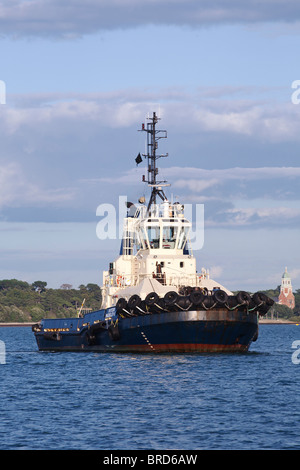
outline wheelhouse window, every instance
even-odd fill
[[[160,227],[158,226],[148,226],[147,231],[148,238],[150,247],[152,249],[158,249],[160,246]]]
[[[174,249],[175,247],[177,234],[178,228],[175,226],[163,226],[162,241],[162,247],[166,249]]]
[[[183,249],[187,241],[188,234],[189,230],[189,227],[184,227],[184,226],[180,228],[178,239],[178,243],[177,248],[179,249]]]
[[[147,249],[149,248],[149,244],[148,241],[146,228],[143,226],[141,226],[139,233],[140,243],[141,241],[141,246],[143,249]]]
[[[166,219],[161,218],[157,219],[149,217],[149,218],[142,220],[138,228],[138,234],[136,238],[136,243],[137,249],[145,249],[180,250],[184,250],[187,241],[190,228],[190,224],[181,219],[172,218]]]

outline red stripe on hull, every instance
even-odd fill
[[[165,344],[143,345],[118,345],[115,347],[108,349],[116,352],[179,352],[205,352],[209,353],[216,352],[247,352],[249,345],[235,344],[224,345],[214,344],[190,344]]]

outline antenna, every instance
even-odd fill
[[[167,130],[156,130],[156,124],[160,118],[157,117],[155,112],[153,112],[153,117],[146,118],[151,122],[148,122],[145,129],[145,124],[142,124],[142,128],[141,131],[147,132],[147,153],[142,156],[147,157],[148,161],[148,180],[145,180],[152,189],[152,190],[147,210],[149,212],[150,208],[152,204],[156,204],[156,196],[159,196],[163,201],[167,200],[163,190],[162,191],[162,186],[169,186],[165,180],[158,181],[157,178],[158,173],[158,169],[156,165],[156,160],[159,158],[168,156],[168,154],[161,155],[157,155],[156,151],[158,148],[158,140],[163,138],[167,138]]]

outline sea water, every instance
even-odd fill
[[[260,326],[258,341],[252,344],[247,354],[163,354],[57,353],[39,352],[30,327],[0,328],[0,339],[2,347],[2,360],[0,364],[0,449],[35,449],[50,450],[59,449],[134,450],[187,449],[193,450],[210,449],[300,449],[300,397],[299,388],[300,366],[295,346],[300,339],[300,325],[269,325],[265,324]]]

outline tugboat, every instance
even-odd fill
[[[157,159],[163,156],[157,154],[158,140],[167,137],[167,132],[156,129],[158,118],[155,112],[141,128],[147,135],[147,153],[143,155],[147,162],[148,179],[142,178],[152,190],[147,206],[144,198],[140,198],[139,204],[127,203],[128,211],[124,221],[123,237],[119,256],[109,266],[109,270],[103,272],[102,303],[101,309],[72,318],[58,319],[44,319],[32,327],[40,351],[80,351],[145,353],[246,352],[258,336],[258,317],[267,313],[274,301],[261,292],[251,295],[243,290],[235,294],[209,277],[208,271],[203,268],[199,274],[196,269],[196,261],[189,245],[189,234],[192,224],[185,218],[183,205],[178,202],[170,203],[163,190],[167,185],[165,181],[158,181]],[[140,164],[143,160],[139,153],[136,162]]]

